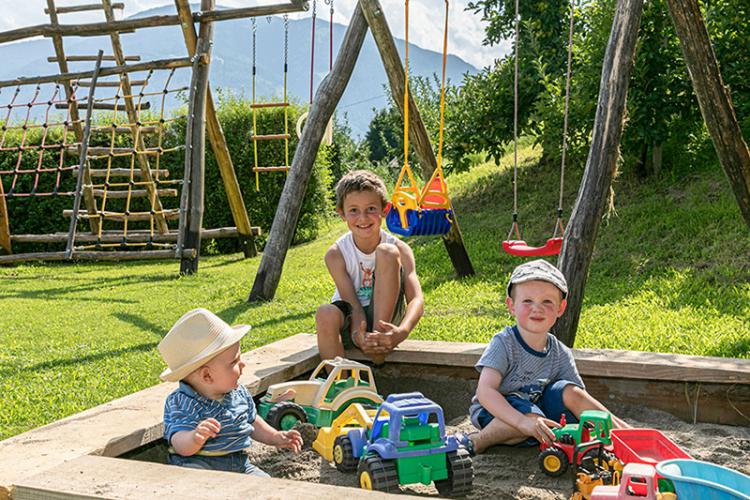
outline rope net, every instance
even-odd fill
[[[170,222],[179,220],[184,157],[185,115],[165,113],[190,88],[176,84],[175,69],[150,71],[138,81],[119,76],[119,81],[99,82],[95,91],[90,138],[84,163],[86,167],[81,193],[75,192],[82,148],[81,139],[90,92],[87,82],[72,82],[66,98],[66,89],[62,84],[41,85],[34,88],[24,103],[19,101],[30,92],[18,86],[4,107],[0,93],[0,111],[5,110],[0,139],[0,180],[3,196],[9,201],[14,197],[30,199],[47,196],[81,196],[80,210],[76,214],[71,210],[64,211],[65,216],[76,217],[76,224],[88,219],[94,238],[87,236],[85,244],[74,245],[73,250],[151,248],[176,248],[173,242],[158,241],[158,235],[171,232]],[[70,118],[78,114],[77,109],[82,115],[77,121]]]

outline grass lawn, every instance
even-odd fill
[[[242,343],[245,351],[296,333],[314,331],[314,310],[329,299],[334,287],[321,260],[327,246],[346,229],[341,222],[332,222],[315,241],[290,249],[275,301],[253,305],[246,302],[260,258],[245,260],[238,255],[203,257],[198,275],[179,278],[177,262],[32,264],[0,269],[0,440],[157,383],[163,365],[155,346],[177,318],[187,310],[201,306],[213,310],[230,323],[249,323],[254,328]],[[621,181],[615,184],[615,213],[601,225],[575,347],[614,348],[749,358],[750,352],[750,240],[723,172],[715,170],[698,173],[678,183]],[[449,178],[464,237],[477,274],[458,282],[440,239],[423,238],[411,241],[426,297],[426,313],[412,338],[485,342],[510,319],[498,298],[511,270],[520,260],[501,253],[500,244],[509,229],[512,194],[508,166],[485,165]],[[555,221],[553,208],[556,204],[558,173],[535,165],[536,151],[525,148],[520,176],[520,219],[532,244],[542,241]],[[568,174],[567,204],[574,203],[578,172]]]

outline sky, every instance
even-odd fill
[[[478,68],[491,65],[494,60],[503,56],[509,50],[507,45],[488,47],[482,45],[484,26],[479,15],[464,10],[469,0],[452,0],[449,9],[449,31],[448,52],[456,55]],[[439,0],[410,0],[410,14],[409,41],[420,47],[442,52],[442,34],[444,19],[444,3]],[[0,32],[49,22],[49,17],[43,12],[47,5],[47,0],[0,0]],[[380,0],[394,36],[404,39],[404,0]],[[125,3],[125,9],[116,16],[120,19],[150,8],[174,4],[169,0],[112,0]],[[97,11],[60,15],[60,23],[65,24],[103,21],[103,12]],[[347,24],[355,5],[355,0],[334,0],[334,23]],[[227,7],[243,7],[275,2],[264,0],[217,0],[216,4]],[[55,0],[58,7],[93,3],[93,0]],[[316,0],[318,15],[328,20],[329,8],[323,0]],[[309,0],[311,9],[306,13],[290,15],[297,18],[310,16],[313,0]]]

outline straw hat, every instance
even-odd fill
[[[165,381],[179,381],[230,346],[239,341],[250,329],[250,325],[242,325],[230,326],[215,314],[203,308],[199,308],[188,312],[179,319],[158,345],[159,352],[169,367],[159,377]]]

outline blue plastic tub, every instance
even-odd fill
[[[728,468],[707,462],[683,459],[674,459],[660,462],[656,465],[656,469],[659,474],[673,482],[678,500],[750,500],[750,477]]]

